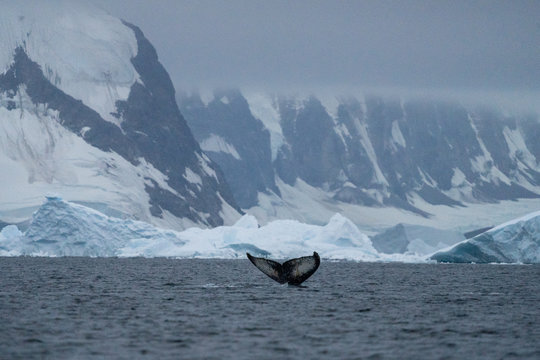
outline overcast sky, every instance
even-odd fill
[[[195,87],[248,86],[259,88],[360,87],[396,87],[410,89],[433,89],[540,92],[540,1],[475,1],[471,0],[431,1],[346,1],[330,0],[326,1],[228,0],[223,1],[185,0],[93,0],[112,14],[138,25],[156,48],[161,61],[169,72],[177,88],[191,89]]]

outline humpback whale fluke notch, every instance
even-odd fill
[[[281,284],[287,283],[291,285],[299,285],[310,277],[318,268],[320,264],[320,258],[317,252],[314,252],[312,256],[308,256],[291,259],[281,264],[275,261],[263,258],[255,257],[248,253],[246,253],[248,258],[258,269],[271,278]]]

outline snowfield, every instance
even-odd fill
[[[232,226],[222,226],[211,229],[191,228],[181,232],[160,229],[144,222],[107,216],[95,210],[51,196],[34,214],[30,226],[23,234],[15,225],[6,226],[0,233],[0,256],[51,256],[138,257],[213,258],[244,258],[246,251],[258,256],[282,259],[308,255],[315,251],[328,260],[426,262],[435,260],[454,262],[447,254],[457,252],[463,255],[463,244],[474,244],[477,250],[491,255],[495,250],[504,255],[498,258],[489,258],[495,262],[540,262],[540,212],[532,214],[525,218],[516,220],[498,227],[473,239],[460,243],[447,252],[439,252],[431,257],[424,254],[381,254],[374,248],[370,239],[352,221],[336,213],[325,226],[304,224],[295,220],[279,220],[260,226],[255,217],[247,214]],[[456,256],[457,262],[478,261],[465,257],[461,261]],[[489,238],[490,242],[483,240]]]

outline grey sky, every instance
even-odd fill
[[[139,26],[157,49],[161,61],[169,72],[177,88],[228,86],[249,86],[261,88],[358,87],[387,87],[495,91],[540,92],[540,1],[464,1],[458,0],[442,1],[290,1],[228,0],[224,1],[142,0],[94,0],[112,14]]]

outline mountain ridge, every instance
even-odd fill
[[[433,217],[433,208],[438,206],[463,208],[475,204],[484,204],[523,199],[538,199],[540,195],[540,151],[534,135],[540,133],[539,115],[513,115],[485,106],[462,105],[458,102],[418,98],[410,100],[374,95],[361,96],[317,95],[284,96],[238,90],[220,90],[203,100],[197,93],[179,93],[179,105],[195,136],[209,156],[222,166],[227,181],[235,183],[251,201],[241,201],[240,206],[248,212],[253,211],[261,217],[279,217],[268,203],[279,203],[292,214],[301,204],[284,193],[284,185],[297,188],[298,192],[316,192],[325,199],[317,202],[324,207],[336,205],[342,209],[358,206],[376,208],[397,208],[424,217]],[[265,177],[268,184],[278,183],[279,193],[269,187],[252,187],[251,178],[237,176],[237,168],[254,161],[254,157],[240,146],[238,137],[251,144],[249,148],[272,155],[264,160],[265,174],[259,172],[252,177]],[[263,127],[259,134],[269,133],[270,141],[251,141],[258,135],[238,130],[234,137],[220,131],[225,118],[209,109],[219,106],[235,116],[234,123],[251,122]],[[213,144],[212,139],[220,139],[220,147]],[[235,149],[234,157],[227,149]],[[248,191],[254,192],[248,197],[244,193]],[[194,102],[198,107],[194,113]]]

